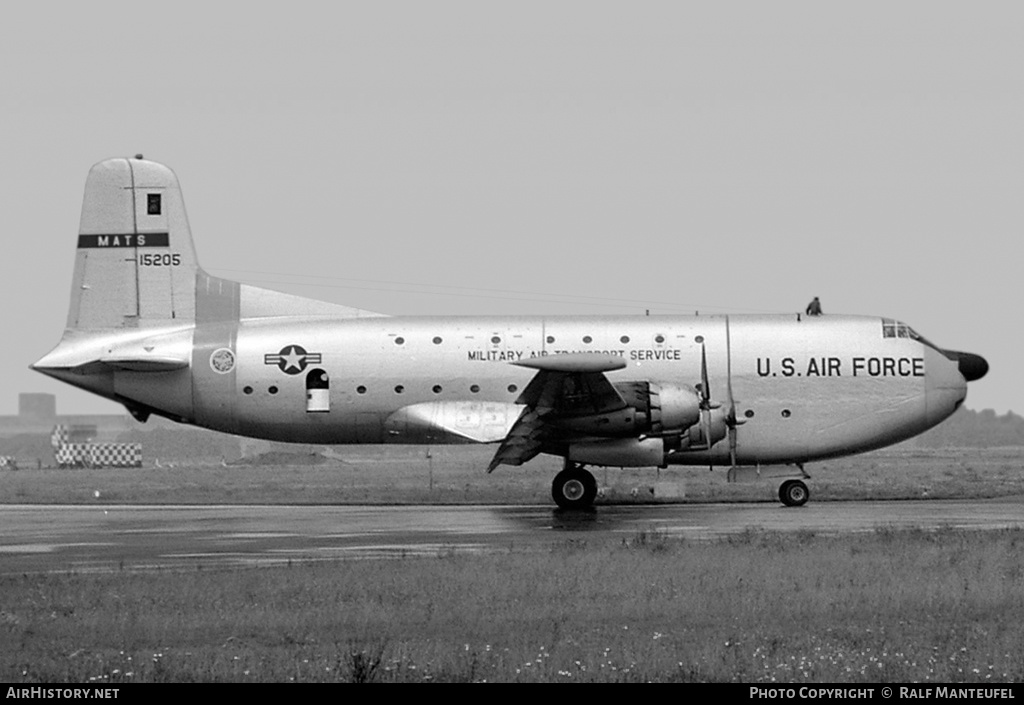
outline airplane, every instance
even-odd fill
[[[760,315],[640,315],[473,317],[424,316],[396,317],[252,286],[208,274],[199,266],[177,178],[172,169],[138,155],[94,164],[86,180],[67,325],[58,346],[30,367],[42,373],[122,404],[142,423],[154,415],[218,431],[268,440],[322,444],[430,443],[485,443],[497,446],[488,473],[502,465],[519,466],[542,453],[565,459],[551,486],[558,507],[585,510],[594,503],[599,487],[588,467],[728,467],[728,479],[743,479],[767,466],[785,468],[778,491],[782,504],[799,507],[809,499],[804,463],[877,449],[918,435],[951,415],[965,400],[968,383],[986,375],[989,365],[980,355],[941,349],[902,322],[877,316],[782,314]]]

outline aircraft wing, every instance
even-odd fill
[[[628,403],[605,376],[605,372],[624,368],[627,364],[621,357],[599,354],[573,353],[534,358],[513,363],[519,366],[536,369],[538,372],[520,395],[516,403],[526,406],[503,440],[488,467],[488,472],[492,472],[498,465],[505,464],[516,466],[523,464],[541,452],[544,443],[558,432],[545,421],[545,417],[571,417],[606,413],[626,408]]]

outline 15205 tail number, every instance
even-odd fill
[[[173,253],[152,254],[147,253],[139,255],[139,266],[151,266],[155,267],[164,266],[178,266],[181,262],[181,254]]]

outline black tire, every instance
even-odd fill
[[[790,507],[803,506],[809,499],[809,491],[805,483],[799,480],[790,480],[783,483],[779,489],[779,497],[783,504]]]
[[[591,507],[597,494],[597,481],[591,473],[581,468],[570,468],[562,471],[555,476],[552,485],[552,496],[556,504],[563,509],[585,509]]]

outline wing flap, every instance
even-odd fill
[[[488,474],[502,464],[518,466],[528,461],[540,453],[543,443],[542,437],[544,432],[543,423],[540,415],[536,410],[527,408],[522,413],[499,447],[489,465],[487,470]]]

